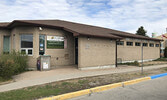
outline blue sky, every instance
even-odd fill
[[[113,29],[135,33],[138,28],[138,27],[143,26],[147,31],[147,33],[150,37],[152,32],[156,32],[159,35],[166,32],[167,22],[167,0],[2,0],[0,3],[0,22],[5,22],[14,20],[25,19],[59,19],[77,22],[82,23],[99,26],[105,27]]]

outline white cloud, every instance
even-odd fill
[[[159,34],[161,34],[165,32],[167,25],[167,1],[165,0],[89,0],[91,1],[83,0],[10,0],[3,1],[0,2],[0,21],[11,21],[15,19],[60,19],[72,21],[82,23],[89,24],[106,27],[119,30],[135,33],[138,27],[143,26],[144,26],[147,31],[150,37],[152,32],[156,32]]]

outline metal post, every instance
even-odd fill
[[[115,64],[117,68],[117,39],[116,42],[116,51],[115,60]]]
[[[142,45],[141,50],[141,72],[143,75],[143,42],[140,44]]]

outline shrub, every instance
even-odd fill
[[[27,56],[22,54],[18,52],[12,51],[14,52],[12,52],[9,54],[2,54],[0,58],[0,77],[5,78],[11,78],[11,76],[18,74],[24,71],[25,71],[28,66],[27,64],[28,58]]]
[[[134,65],[136,66],[140,66],[139,65],[138,61],[134,61]]]
[[[167,61],[167,58],[162,58],[164,57],[153,60],[154,61]]]

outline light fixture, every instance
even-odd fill
[[[88,40],[90,40],[90,37],[87,37]]]
[[[112,39],[109,41],[112,42]]]
[[[39,27],[39,30],[42,31],[42,27]]]

